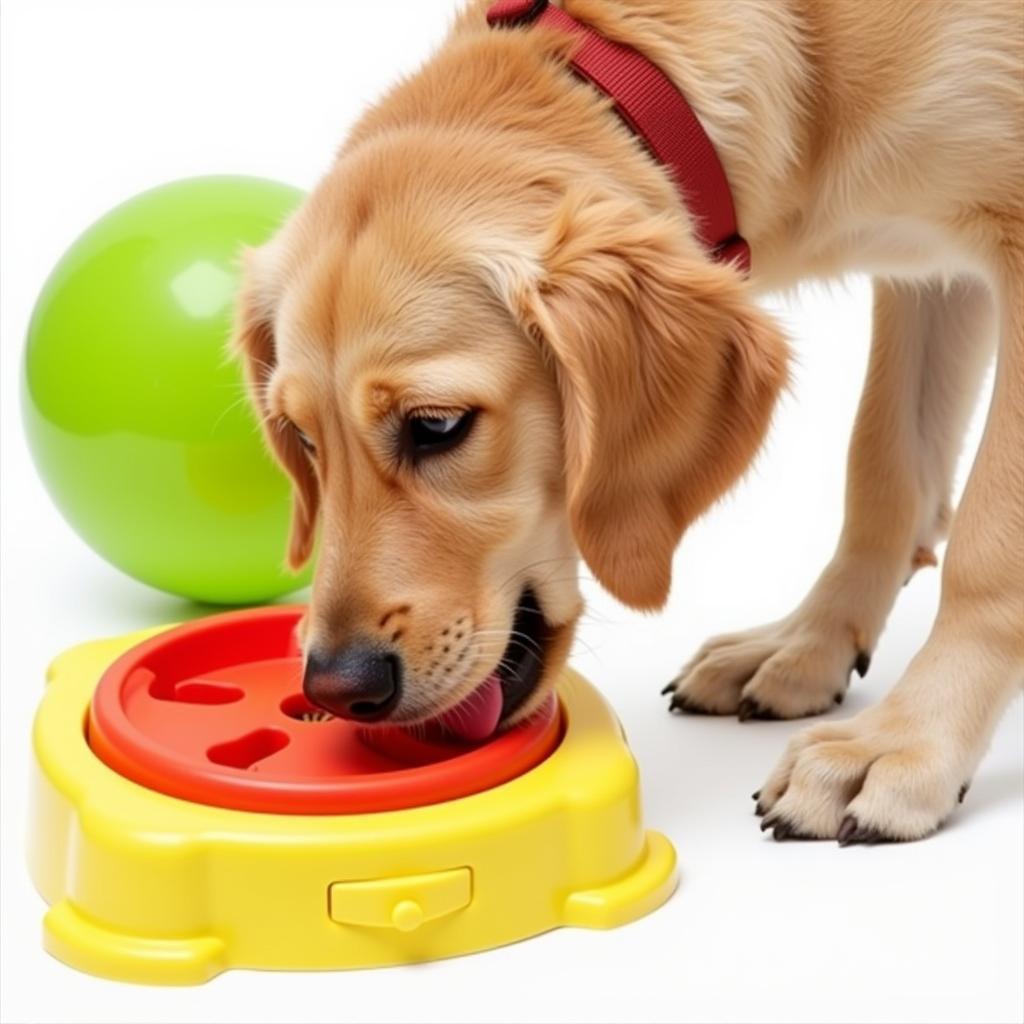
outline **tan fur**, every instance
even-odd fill
[[[674,681],[676,705],[695,710],[788,717],[822,712],[843,694],[851,666],[874,648],[900,586],[950,529],[952,476],[962,431],[998,334],[999,364],[988,428],[950,537],[940,614],[929,640],[886,702],[848,722],[799,735],[764,790],[761,808],[780,835],[910,838],[932,831],[951,810],[1024,670],[1024,30],[1015,0],[564,0],[570,13],[654,59],[686,94],[721,155],[755,262],[751,279],[707,261],[673,185],[595,92],[564,69],[570,42],[544,29],[488,30],[480,1],[469,5],[438,54],[362,118],[323,182],[273,241],[251,256],[236,336],[272,446],[297,483],[291,564],[309,558],[318,521],[321,544],[306,641],[339,646],[357,634],[383,637],[402,650],[412,682],[398,717],[415,721],[454,705],[491,671],[503,651],[521,587],[532,584],[557,638],[547,656],[546,681],[559,669],[578,613],[577,550],[607,589],[635,607],[659,607],[669,590],[671,555],[687,526],[734,481],[757,451],[786,372],[782,334],[752,301],[756,291],[861,269],[877,278],[872,360],[850,453],[846,522],[834,558],[804,602],[782,622],[708,643]],[[481,410],[469,442],[413,471],[394,457],[395,426],[413,411]],[[312,461],[297,442],[296,424],[318,447]]]

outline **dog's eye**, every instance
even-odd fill
[[[289,421],[289,425],[301,445],[310,455],[316,455],[316,446],[307,434],[306,434],[293,423]]]
[[[463,440],[467,436],[475,416],[475,409],[441,415],[432,415],[418,414],[410,416],[407,421],[407,428],[410,447],[414,455],[426,455],[448,451]]]

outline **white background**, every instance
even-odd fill
[[[633,616],[596,591],[574,662],[612,698],[642,769],[648,823],[666,832],[678,847],[683,882],[672,902],[642,922],[608,933],[565,930],[485,954],[415,968],[313,975],[231,972],[198,989],[158,990],[94,980],[56,963],[39,948],[43,906],[27,879],[23,855],[30,724],[48,659],[71,643],[183,617],[189,607],[121,576],[83,546],[53,510],[35,476],[22,440],[17,393],[20,351],[31,304],[50,267],[80,230],[117,202],[163,180],[214,172],[258,174],[308,187],[317,179],[354,116],[398,74],[411,70],[445,31],[452,0],[296,2],[6,0],[3,11],[2,529],[3,1019],[11,1021],[519,1021],[523,1020],[1012,1021],[1022,1018],[1022,708],[1018,701],[1002,723],[965,804],[939,836],[908,846],[839,849],[833,844],[775,844],[758,833],[750,798],[796,725],[671,717],[656,691],[705,635],[778,617],[800,599],[831,551],[840,520],[845,445],[866,360],[870,293],[863,280],[770,303],[788,323],[798,356],[794,388],[782,404],[765,453],[742,487],[690,533],[678,555],[671,607],[658,617]],[[938,573],[925,570],[903,592],[866,681],[856,681],[842,715],[860,710],[887,691],[926,634],[938,600]],[[980,418],[972,429],[964,469],[979,435]]]

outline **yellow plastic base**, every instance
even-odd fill
[[[646,914],[668,899],[676,885],[675,852],[663,835],[642,828],[637,771],[616,719],[600,695],[582,677],[567,671],[558,688],[566,720],[565,739],[550,757],[521,777],[487,791],[446,803],[397,811],[345,816],[273,815],[237,811],[182,801],[145,788],[113,772],[91,752],[82,729],[93,688],[110,661],[155,631],[75,647],[54,662],[35,724],[35,788],[30,867],[37,887],[51,906],[44,920],[44,945],[54,956],[81,970],[115,979],[162,984],[199,984],[228,967],[330,969],[410,963],[472,952],[518,940],[563,925],[608,929]]]

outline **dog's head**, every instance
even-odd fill
[[[785,346],[769,319],[749,303],[736,271],[709,263],[678,218],[587,187],[547,188],[536,174],[488,200],[465,152],[458,176],[448,165],[459,157],[422,143],[412,158],[383,146],[344,160],[271,244],[249,255],[235,338],[270,445],[294,481],[295,503],[288,560],[295,567],[310,558],[319,526],[317,569],[304,635],[307,695],[330,711],[362,721],[416,722],[441,717],[457,732],[476,737],[535,708],[566,656],[579,610],[578,556],[606,588],[633,608],[654,609],[667,599],[673,551],[687,525],[728,487],[755,454],[785,374]],[[393,168],[412,165],[418,173],[399,175]]]

